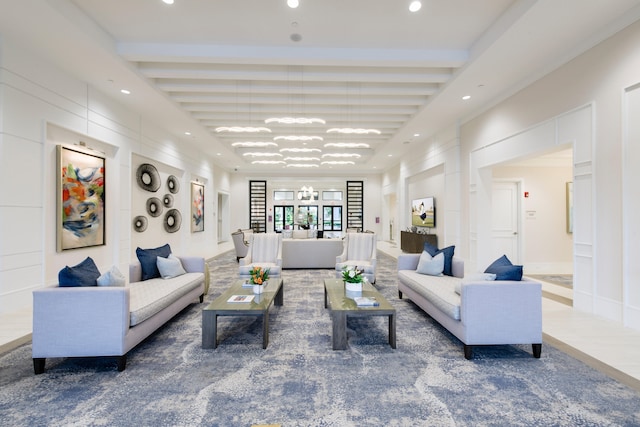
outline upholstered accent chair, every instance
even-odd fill
[[[239,260],[239,278],[249,278],[251,270],[255,267],[270,268],[270,277],[281,277],[282,263],[282,234],[278,233],[254,233],[250,235],[249,246],[246,256]]]
[[[375,283],[376,279],[377,258],[376,254],[377,250],[377,238],[375,233],[347,233],[343,241],[343,250],[342,254],[336,257],[336,278],[342,278],[342,271],[345,266],[352,266],[364,271],[364,275],[370,283]]]
[[[249,240],[249,235],[253,233],[253,229],[248,229],[244,230],[240,229],[238,231],[231,233],[232,237],[235,248],[236,253],[237,261],[245,257],[248,251],[249,245],[248,238]]]

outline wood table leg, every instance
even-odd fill
[[[269,313],[266,309],[262,316],[263,322],[263,349],[266,349],[268,345],[269,341]]]
[[[347,348],[347,337],[346,324],[347,318],[346,313],[342,312],[332,311],[332,336],[333,350],[343,350]]]
[[[217,319],[218,315],[215,311],[209,310],[203,310],[202,315],[202,349],[215,349],[217,346]]]
[[[274,305],[278,306],[282,306],[283,304],[283,295],[284,283],[282,283],[275,297],[274,301]]]
[[[389,314],[389,343],[391,347],[391,348],[396,349],[396,318],[395,314],[391,314],[390,316]]]

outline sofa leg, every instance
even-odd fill
[[[471,345],[468,345],[464,344],[464,355],[465,359],[469,360],[472,359],[473,355],[473,350]]]
[[[118,372],[121,372],[125,370],[126,366],[126,353],[125,355],[119,356],[117,358],[117,368]]]
[[[402,292],[400,291],[398,291],[399,299],[402,299]]]
[[[203,303],[204,299],[204,294],[201,294],[199,297],[199,302],[202,303]]]
[[[33,358],[34,373],[37,375],[44,373],[45,368],[45,364],[46,358]]]
[[[533,356],[536,358],[540,358],[541,356],[541,354],[542,344],[532,344]]]

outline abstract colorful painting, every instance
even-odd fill
[[[191,232],[199,232],[204,231],[204,185],[198,183],[192,182],[191,185]]]
[[[57,247],[58,251],[101,245],[105,245],[105,158],[98,155],[64,146],[57,145],[57,196],[58,204],[57,227],[58,232]]]

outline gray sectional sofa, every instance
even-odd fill
[[[507,281],[463,280],[464,272],[464,262],[453,256],[452,265],[453,276],[431,276],[418,273],[416,271],[421,254],[400,254],[398,258],[398,289],[400,298],[406,296],[460,340],[464,345],[464,354],[467,359],[473,358],[472,345],[531,344],[534,357],[539,358],[541,353],[542,333],[541,284],[533,281]]]
[[[202,302],[205,291],[205,263],[202,257],[178,257],[187,273],[168,279],[157,278],[141,281],[142,271],[140,262],[130,264],[129,284],[125,286],[114,286],[48,287],[33,291],[33,317],[32,354],[35,374],[44,373],[46,358],[71,357],[117,356],[119,372],[126,368],[126,354],[134,347],[191,303],[198,299]]]

